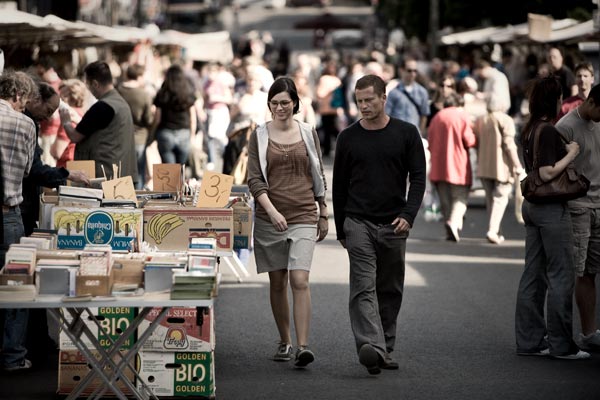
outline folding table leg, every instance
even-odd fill
[[[84,333],[90,338],[92,343],[97,349],[101,347],[97,340],[93,336],[87,327],[84,325],[81,332],[73,332],[68,322],[61,313],[59,309],[48,309],[49,313],[55,320],[82,353],[88,360],[93,370],[97,370],[99,376],[120,400],[126,400],[127,398],[116,386],[112,384],[110,379],[105,375],[103,370],[99,369],[99,359],[98,361],[80,338],[80,334]],[[66,399],[76,399],[85,388],[88,385],[84,385],[82,381],[76,388],[76,390],[69,395]],[[77,323],[85,309],[68,309],[71,314],[74,318],[74,322]]]

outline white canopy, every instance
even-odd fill
[[[73,22],[67,21],[53,15],[43,17],[11,9],[3,9],[0,13],[0,48],[9,45],[26,46],[34,44],[38,45],[52,43],[73,47],[111,43],[135,43],[148,40],[157,45],[175,45],[183,47],[186,54],[191,60],[206,61],[219,61],[225,64],[233,60],[233,53],[230,35],[226,31],[207,33],[190,34],[172,30],[159,32],[158,28],[152,29],[143,29],[135,27],[121,26],[104,26],[81,21]]]
[[[454,33],[442,36],[440,40],[443,45],[459,45],[493,43],[504,43],[521,39],[528,39],[529,31],[529,23],[522,23],[522,24],[483,28],[462,32]],[[551,27],[551,31],[549,37],[542,40],[537,39],[536,41],[547,42],[557,42],[592,35],[599,31],[595,28],[592,20],[581,23],[573,19],[552,20]]]

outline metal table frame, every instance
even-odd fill
[[[160,294],[148,294],[137,297],[118,297],[114,299],[100,298],[89,301],[63,301],[61,296],[38,296],[34,301],[24,302],[0,302],[0,308],[46,308],[51,316],[60,326],[82,354],[86,357],[92,369],[66,399],[73,399],[78,398],[97,375],[105,383],[105,387],[98,387],[87,399],[100,399],[109,388],[118,398],[123,400],[129,398],[117,385],[117,379],[121,381],[136,399],[158,399],[130,363],[141,349],[144,343],[166,315],[171,307],[209,307],[213,306],[213,300],[170,300],[168,292]],[[114,341],[107,335],[110,345],[107,349],[103,347],[83,319],[86,315],[93,316],[90,307],[136,307],[141,310],[125,331]],[[123,354],[119,351],[121,346],[135,331],[151,310],[157,307],[161,309],[156,319],[142,332],[138,332],[138,338],[133,347]],[[126,369],[131,369],[140,388],[126,376]],[[96,319],[92,318],[100,332],[102,328]],[[84,340],[86,336],[93,346],[88,347]],[[71,320],[62,312],[60,308],[65,308]],[[92,352],[98,351],[98,359]]]

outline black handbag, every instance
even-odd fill
[[[532,169],[521,182],[521,188],[524,198],[531,203],[559,203],[564,202],[585,196],[590,186],[590,181],[584,176],[578,173],[575,169],[573,161],[558,175],[550,181],[543,181],[539,175],[538,160],[538,147],[541,128],[544,124],[540,124],[534,132],[533,161]],[[560,138],[566,143],[568,143],[564,137],[559,134]]]

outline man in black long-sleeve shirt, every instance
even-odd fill
[[[355,98],[363,118],[341,132],[337,139],[333,175],[333,201],[337,238],[348,251],[350,262],[350,318],[360,362],[365,366],[370,374],[379,374],[381,369],[398,369],[398,364],[392,360],[390,353],[394,350],[397,317],[401,306],[404,285],[406,240],[422,201],[425,189],[426,169],[424,151],[420,134],[414,125],[389,117],[384,111],[386,96],[384,83],[378,76],[368,75],[356,81]],[[407,177],[410,183],[407,197]]]
[[[29,236],[35,228],[39,217],[39,196],[41,193],[41,187],[56,188],[61,185],[65,185],[67,179],[79,183],[89,184],[89,178],[81,171],[69,171],[64,168],[59,168],[48,166],[41,161],[42,150],[37,143],[31,169],[28,176],[23,181],[23,201],[20,206],[25,232],[25,236]],[[46,83],[38,83],[39,97],[27,104],[24,114],[31,118],[34,122],[36,127],[36,138],[39,133],[39,125],[41,121],[46,120],[51,117],[58,107],[60,100],[59,96],[52,86]]]

